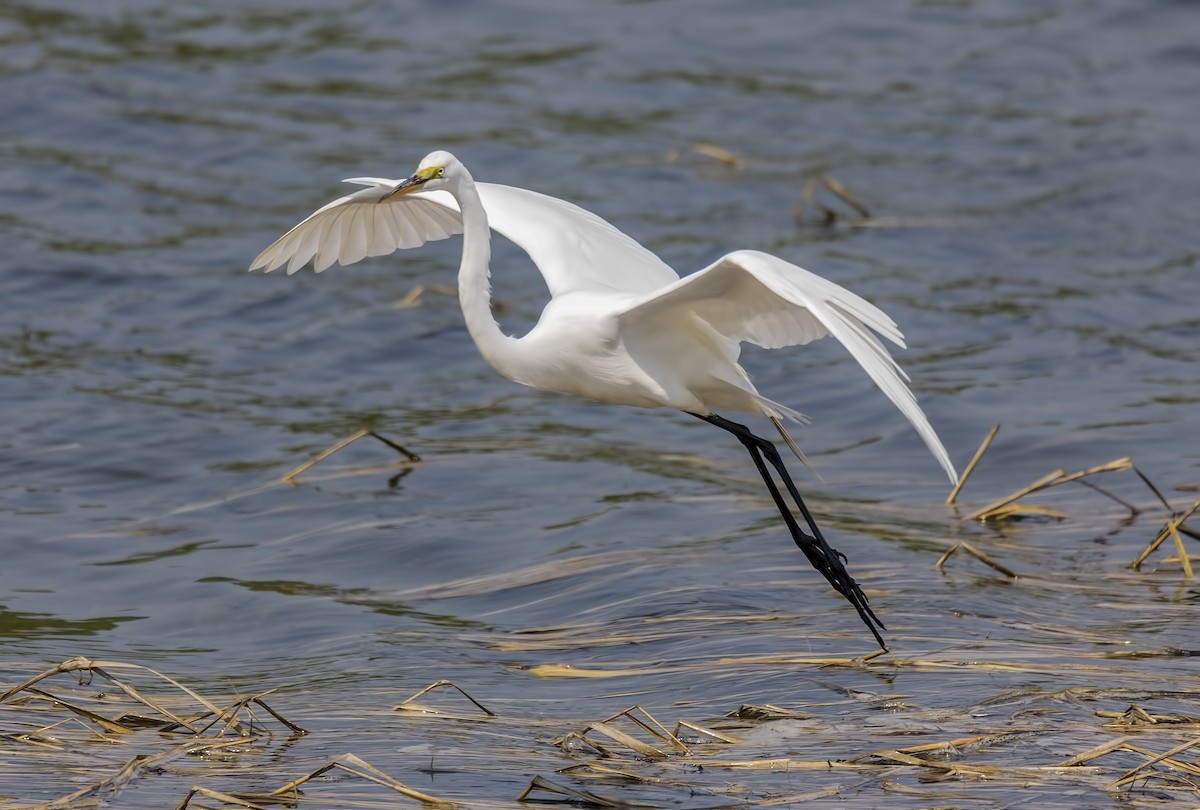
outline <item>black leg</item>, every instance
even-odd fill
[[[886,628],[870,608],[867,597],[843,565],[846,557],[828,545],[797,489],[773,443],[754,434],[745,426],[715,414],[703,415],[692,415],[731,433],[745,446],[764,481],[791,534],[794,541],[816,570],[820,572],[834,588],[850,602],[882,648],[887,648],[878,630]],[[767,467],[767,462],[773,467],[794,501],[812,534],[807,534],[797,523],[789,507]]]

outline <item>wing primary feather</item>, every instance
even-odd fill
[[[906,416],[952,481],[958,478],[943,446],[908,386],[909,378],[880,340],[880,335],[903,347],[903,337],[895,323],[880,309],[848,290],[779,258],[756,251],[736,251],[696,273],[633,301],[618,317],[626,324],[672,323],[685,312],[697,316],[731,340],[756,342],[769,348],[803,343],[829,333],[841,342],[886,397]]]

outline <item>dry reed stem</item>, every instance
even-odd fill
[[[1162,763],[1173,769],[1192,775],[1200,775],[1200,766],[1175,759],[1173,755],[1181,750],[1193,747],[1200,743],[1200,737],[1182,744],[1176,748],[1162,754],[1156,754],[1152,751],[1131,744],[1124,747],[1127,751],[1147,757],[1149,761],[1129,772],[1130,774],[1147,768],[1155,764]]]
[[[1165,731],[1195,730],[1200,731],[1200,717],[1177,714],[1158,714],[1149,712],[1136,705],[1132,705],[1123,712],[1096,710],[1095,715],[1102,718],[1111,718],[1112,722],[1103,724],[1108,727],[1136,727],[1140,730],[1149,730],[1149,727],[1158,727]]]
[[[538,790],[566,797],[575,803],[587,807],[636,807],[640,806],[651,807],[656,806],[607,797],[593,792],[569,787],[552,782],[540,776],[535,776],[521,794],[516,798],[516,802],[525,802],[532,792]]]
[[[868,208],[855,198],[853,194],[841,183],[829,175],[822,174],[820,177],[821,182],[836,196],[856,211],[862,219],[871,219],[871,213]]]
[[[89,663],[87,658],[77,657],[61,663],[39,674],[12,688],[0,695],[0,703],[7,701],[11,696],[27,689],[42,680],[51,676],[84,668]]]
[[[1036,779],[1051,775],[1063,775],[1084,773],[1099,774],[1100,768],[1052,766],[1005,766],[939,762],[926,760],[894,751],[879,751],[864,755],[878,758],[884,761],[874,763],[842,760],[820,760],[766,759],[703,762],[706,768],[728,768],[732,770],[777,770],[783,772],[813,770],[890,771],[899,766],[915,767],[923,770],[981,779],[1013,778],[1018,779]]]
[[[582,731],[570,732],[553,741],[559,748],[567,748],[570,743],[580,742],[604,755],[608,754],[606,749],[595,741],[587,737],[588,732],[595,732],[647,759],[662,759],[669,756],[668,752],[637,738],[614,725],[615,721],[624,719],[682,755],[691,755],[691,748],[680,739],[677,732],[683,726],[723,742],[733,742],[732,739],[713,731],[681,721],[676,722],[675,731],[669,730],[642,707],[635,705],[602,720],[588,723]]]
[[[667,778],[639,773],[628,768],[612,767],[604,763],[595,761],[575,764],[556,770],[557,774],[569,776],[580,779],[606,780],[610,782],[617,780],[627,783],[668,787],[686,790],[694,794],[700,790],[694,784],[675,778]],[[630,761],[630,765],[638,764]],[[713,790],[710,786],[707,790]]]
[[[1124,722],[1105,724],[1106,725],[1133,725],[1156,724],[1158,721],[1143,709],[1135,705],[1132,705],[1123,712],[1095,711],[1097,717],[1111,717],[1120,720]]]
[[[767,720],[790,719],[809,719],[812,715],[778,707],[768,704],[759,705],[743,704],[737,709],[727,713],[725,717],[741,719]]]
[[[220,711],[214,704],[175,680],[151,668],[139,665],[108,661],[96,661],[80,656],[63,662],[11,689],[0,695],[0,703],[4,702],[14,695],[22,691],[28,691],[32,685],[54,675],[80,671],[99,674],[135,700],[167,717],[172,721],[188,728],[193,731],[187,722],[177,717],[154,702],[150,702],[136,690],[113,677],[107,669],[125,669],[141,671],[150,673],[178,689],[213,713]]]
[[[352,753],[346,753],[308,774],[292,781],[271,792],[268,796],[277,797],[292,794],[286,798],[297,798],[296,789],[301,785],[324,774],[330,770],[339,769],[370,782],[386,787],[406,797],[428,805],[440,807],[455,807],[454,803],[443,800],[421,792],[407,786],[374,767]]]
[[[1137,571],[1149,556],[1155,552],[1170,534],[1169,533],[1169,520],[1167,526],[1162,529],[1155,538],[1130,565],[1133,570]]]
[[[1129,511],[1131,516],[1135,516],[1139,514],[1141,510],[1137,507],[1094,483],[1085,479],[1079,479],[1078,483],[1112,500]],[[1141,473],[1134,467],[1134,471],[1141,475]],[[1143,475],[1143,480],[1147,480]]]
[[[194,731],[187,723],[153,700],[143,695],[131,685],[127,684],[105,671],[100,663],[92,662],[90,669],[93,673],[99,674],[111,682],[131,698],[174,722],[184,725]]]
[[[653,736],[666,742],[684,753],[689,755],[690,749],[673,732],[669,731],[646,710],[640,706],[634,705],[605,719],[602,723],[610,723],[623,717],[629,720]]]
[[[599,762],[589,762],[587,763],[579,763],[559,769],[557,773],[565,775],[569,775],[579,778],[609,778],[614,777],[632,782],[649,783],[659,783],[663,780],[641,774],[625,769],[618,769]]]
[[[1169,512],[1173,512],[1174,510],[1170,503],[1158,488],[1151,482],[1149,478],[1136,468],[1133,468],[1135,472]]]
[[[697,725],[684,720],[678,720],[674,729],[673,734],[677,739],[680,733],[680,729],[686,729],[695,733],[709,738],[714,741],[730,744],[735,744],[740,742],[740,740],[708,728]]]
[[[1151,757],[1148,761],[1127,772],[1106,787],[1110,790],[1114,790],[1140,778],[1139,774],[1156,764],[1163,763],[1174,769],[1193,775],[1200,775],[1200,768],[1171,758],[1178,754],[1200,745],[1200,737],[1187,741],[1161,754],[1155,755],[1133,746],[1126,746],[1127,749]]]
[[[71,717],[24,732],[9,732],[0,734],[0,738],[27,745],[55,751],[62,751],[66,748],[52,732],[68,724],[74,724],[86,734],[91,735],[97,740],[110,741],[100,731],[75,717]]]
[[[879,782],[886,774],[871,774],[855,783],[848,785],[837,785],[829,788],[798,794],[780,796],[770,799],[753,801],[753,807],[791,806],[831,797],[837,797],[841,800],[853,795],[867,785]],[[884,786],[888,793],[893,791]]]
[[[1040,505],[1027,504],[1019,503],[1011,503],[996,509],[986,515],[985,519],[997,521],[1008,520],[1014,518],[1036,516],[1052,518],[1056,520],[1065,520],[1068,516],[1065,512]]]
[[[256,723],[253,711],[250,707],[250,703],[257,703],[291,730],[299,734],[306,734],[307,731],[285,719],[260,699],[276,690],[272,689],[262,693],[237,699],[228,706],[216,713],[211,722],[199,729],[196,733],[200,734],[206,732],[219,723],[224,722],[224,727],[216,733],[218,737],[229,731],[245,735],[250,735],[251,731],[243,726],[238,719],[239,714],[244,710],[249,714],[249,723],[252,729]],[[206,714],[193,719],[192,722],[198,722],[210,716]]]
[[[97,661],[76,656],[5,692],[0,701],[7,700],[23,690],[34,699],[47,701],[66,709],[94,726],[81,723],[89,732],[106,741],[113,741],[101,733],[124,735],[150,726],[162,734],[181,728],[188,730],[192,740],[185,744],[197,751],[195,739],[218,723],[225,722],[216,736],[220,737],[231,731],[238,735],[236,739],[214,740],[203,748],[207,750],[252,742],[257,736],[238,722],[236,715],[252,703],[256,703],[295,733],[307,733],[269,707],[261,698],[272,690],[238,700],[229,707],[222,709],[172,678],[147,667],[119,662]],[[70,672],[84,672],[102,677],[129,698],[168,720],[125,713],[116,721],[31,684],[39,683],[49,677]],[[109,671],[123,669],[148,673],[162,680],[205,708],[207,713],[189,719],[182,718],[132,685],[116,677]],[[201,720],[210,715],[216,718],[206,726],[198,727]],[[56,723],[45,727],[41,733],[60,724]],[[251,727],[257,724],[251,712]]]
[[[1014,579],[1019,578],[1017,574],[993,559],[966,541],[960,541],[943,553],[935,564],[935,569],[941,572],[947,559],[960,549],[1008,577]]]
[[[828,175],[822,174],[808,180],[801,191],[801,196],[792,209],[793,219],[798,223],[804,223],[806,212],[811,208],[818,216],[820,225],[831,226],[843,217],[838,212],[816,199],[815,194],[818,186],[823,186],[856,212],[860,218],[850,224],[857,226],[867,224],[871,218],[871,212],[841,183]]]
[[[1131,461],[1128,456],[1072,473],[1068,473],[1062,469],[1055,470],[1011,494],[980,509],[968,516],[968,520],[984,520],[993,517],[993,513],[1032,493],[1055,486],[1078,480],[1084,477],[1102,473],[1134,469]]]
[[[979,746],[989,743],[1011,738],[1015,735],[1008,731],[999,733],[978,735],[945,741],[917,745],[897,750],[901,753],[910,755],[915,754],[935,752],[943,753],[952,752],[965,747]]]
[[[416,306],[423,295],[427,292],[439,295],[453,297],[457,297],[458,293],[457,289],[448,285],[430,284],[418,284],[400,299],[396,304],[396,308],[406,308]]]
[[[90,794],[99,794],[105,790],[103,799],[97,795],[97,807],[101,804],[109,805],[137,774],[144,769],[157,766],[166,761],[186,753],[194,745],[190,741],[154,755],[137,755],[124,762],[115,773],[87,786],[53,800],[23,808],[10,808],[14,810],[59,810],[65,808],[76,810],[81,807],[80,801]]]
[[[686,754],[690,754],[690,749],[671,732],[664,727],[651,715],[639,706],[635,705],[597,722],[590,723],[584,731],[584,736],[588,730],[598,732],[648,758],[660,758],[668,756],[667,753],[637,739],[631,735],[612,725],[614,721],[625,718],[655,738],[662,741]],[[640,712],[644,717],[637,716],[635,712]]]
[[[601,734],[631,750],[638,755],[648,759],[660,759],[668,757],[667,753],[635,738],[621,730],[602,722],[592,722],[585,727],[584,736],[590,730]]]
[[[668,152],[666,156],[666,162],[671,163],[677,162],[684,154],[691,153],[702,155],[732,168],[741,168],[743,160],[730,151],[714,144],[705,142],[693,142],[683,149],[677,148]]]
[[[651,672],[663,673],[667,668],[617,669],[611,670],[589,669],[563,664],[541,664],[526,668],[525,672],[536,677],[545,678],[579,678],[598,679],[630,676],[647,674]]]
[[[195,796],[200,796],[251,810],[267,810],[262,805],[256,804],[248,800],[203,787],[193,786],[178,805],[176,805],[175,810],[185,810],[189,807],[191,799]]]
[[[1134,570],[1140,570],[1141,566],[1150,555],[1154,553],[1169,536],[1173,538],[1182,564],[1189,579],[1192,578],[1190,560],[1183,547],[1179,532],[1183,523],[1200,509],[1200,500],[1197,500],[1189,509],[1168,519],[1164,527],[1153,540],[1129,566]]]
[[[294,484],[297,476],[329,457],[353,443],[367,436],[371,436],[405,456],[410,464],[414,464],[420,461],[420,457],[399,444],[371,430],[365,429],[360,429],[353,434],[339,441],[293,469],[280,478],[283,483]]]
[[[28,686],[25,691],[38,696],[54,704],[62,707],[90,721],[112,733],[121,734],[132,733],[133,729],[109,719],[99,714],[67,701],[41,689]]]
[[[1120,749],[1135,737],[1129,736],[1123,736],[1103,743],[1069,758],[1060,764],[1060,767],[1075,767]]]
[[[864,665],[878,658],[891,653],[890,647],[876,650],[854,659],[855,664]]]
[[[416,711],[429,714],[442,714],[441,711],[418,705],[409,705],[418,698],[431,691],[447,686],[453,688],[485,714],[493,718],[497,714],[486,707],[460,687],[448,680],[443,679],[433,683],[417,692],[394,707],[392,711]]]
[[[252,702],[257,704],[266,711],[279,722],[297,734],[308,734],[307,730],[293,723],[272,708],[261,699],[265,695],[276,690],[272,689],[267,692],[262,693],[250,699]]]
[[[1168,521],[1168,527],[1172,536],[1176,550],[1177,555],[1182,567],[1185,577],[1190,580],[1194,578],[1194,576],[1189,557],[1185,548],[1176,523],[1173,521]]]
[[[986,506],[967,516],[968,520],[984,519],[991,512],[1014,502],[1020,498],[1044,488],[1051,483],[1067,473],[1061,468],[1043,476],[1032,483]]]
[[[973,456],[964,469],[945,501],[946,506],[954,504],[967,479],[973,471],[996,436],[1001,426],[1000,422],[996,423],[987,434]]]

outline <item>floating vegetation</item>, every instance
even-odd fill
[[[1188,555],[1181,534],[1186,534],[1194,539],[1200,539],[1200,531],[1184,525],[1200,508],[1200,498],[1185,510],[1176,509],[1157,486],[1127,456],[1074,472],[1058,469],[1051,472],[1001,498],[971,512],[965,519],[992,523],[1031,518],[1067,519],[1068,515],[1062,511],[1024,501],[1028,497],[1068,483],[1078,483],[1111,500],[1127,510],[1133,519],[1142,513],[1139,508],[1087,479],[1102,474],[1132,471],[1151,492],[1168,513],[1163,527],[1145,549],[1129,566],[1138,571],[1145,561],[1169,538],[1173,541],[1176,556],[1165,561],[1179,564],[1185,577],[1190,580],[1194,578],[1192,560],[1200,560],[1200,555]],[[945,501],[949,505],[955,503],[965,483],[998,433],[1000,425],[996,424],[988,433]],[[941,556],[935,565],[940,571],[948,558],[958,550],[967,553],[1011,578],[1015,578],[1017,574],[964,541],[955,544]],[[1190,491],[1188,485],[1176,488],[1182,491]]]
[[[424,717],[417,729],[433,734],[443,723],[477,755],[444,768],[510,768],[499,746],[519,746],[539,770],[516,795],[461,798],[473,807],[506,806],[513,802],[560,801],[583,807],[728,806],[766,807],[826,797],[905,795],[932,804],[958,801],[945,785],[984,783],[1009,790],[1079,798],[1081,788],[1109,795],[1135,807],[1171,799],[1194,802],[1200,798],[1200,689],[1073,687],[1054,692],[1022,687],[983,700],[965,712],[933,710],[903,695],[869,693],[832,683],[822,685],[855,708],[858,725],[875,726],[874,737],[903,734],[906,745],[853,748],[859,734],[807,707],[744,704],[710,720],[679,718],[668,724],[640,704],[592,721],[533,716],[516,700],[512,716],[502,717],[449,680],[439,680],[399,703],[397,719]],[[296,775],[287,753],[294,742],[312,735],[263,699],[273,691],[216,699],[202,695],[172,678],[142,666],[79,657],[34,676],[0,694],[2,769],[20,769],[32,757],[57,761],[82,787],[36,804],[0,799],[4,810],[128,806],[126,793],[159,780],[190,781],[169,803],[178,810],[207,808],[340,807],[453,807],[456,800],[412,787],[413,772],[401,779],[354,753],[344,753]],[[416,701],[435,692],[453,693],[474,707],[469,714],[420,706]],[[912,659],[871,664],[882,675],[906,668],[945,669],[949,661]],[[809,773],[789,792],[759,787],[763,775]],[[959,671],[1005,671],[1001,660],[954,663]],[[342,735],[331,734],[316,747],[346,744]],[[366,730],[377,713],[368,711],[355,722]],[[1104,668],[1078,664],[1075,671],[1103,674]],[[498,739],[492,722],[506,724]],[[544,732],[557,726],[561,732],[549,739]],[[84,781],[79,774],[106,771]],[[796,756],[797,749],[823,756]]]
[[[274,689],[221,701],[211,700],[170,677],[142,665],[75,657],[32,677],[0,695],[0,716],[7,730],[0,737],[10,766],[19,763],[21,756],[62,754],[62,767],[81,770],[80,754],[91,768],[102,767],[106,758],[98,753],[89,758],[86,752],[96,752],[96,746],[140,746],[158,748],[154,753],[139,753],[121,761],[112,771],[71,792],[37,804],[0,803],[0,807],[43,810],[108,806],[138,779],[166,773],[179,758],[218,764],[237,758],[254,758],[279,737],[293,741],[309,733],[265,702]],[[302,799],[299,787],[335,768],[428,806],[449,806],[446,802],[404,785],[353,754],[342,755],[309,773],[266,792],[223,791],[209,786],[192,786],[175,808],[200,807],[193,799],[203,799],[254,810]],[[58,684],[61,675],[75,675],[75,683]]]

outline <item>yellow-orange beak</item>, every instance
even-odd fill
[[[421,188],[427,182],[435,177],[438,171],[438,166],[420,170],[401,182],[393,189],[381,198],[378,202],[387,202]]]

